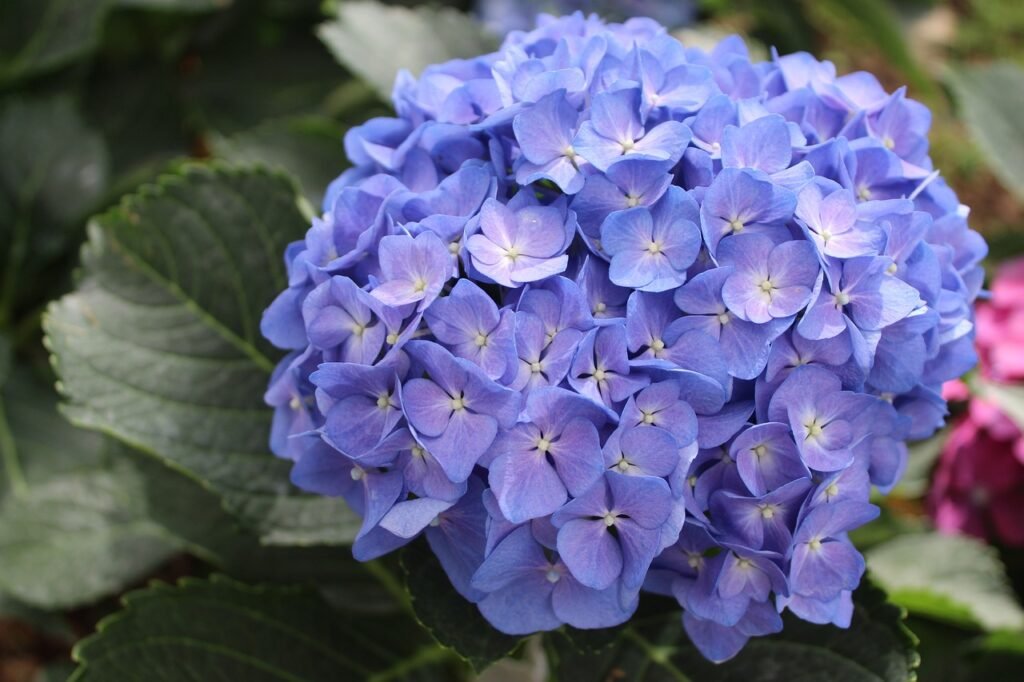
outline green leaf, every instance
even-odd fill
[[[240,527],[236,519],[224,509],[220,497],[191,478],[166,466],[155,458],[134,451],[122,445],[117,455],[131,462],[142,478],[145,488],[144,494],[148,503],[146,517],[182,542],[187,551],[236,578],[247,581],[311,584],[330,594],[331,601],[344,600],[350,610],[393,611],[400,606],[373,575],[373,565],[355,561],[348,546],[283,547],[261,544],[258,537]]]
[[[257,163],[281,169],[295,177],[312,205],[319,208],[327,185],[349,165],[345,155],[342,140],[345,131],[344,127],[324,117],[303,117],[266,122],[255,128],[227,137],[215,134],[210,141],[215,156],[234,163]]]
[[[29,296],[39,296],[41,286],[26,286],[43,267],[65,252],[73,234],[69,227],[78,227],[78,221],[94,208],[105,187],[109,163],[102,139],[83,124],[72,101],[64,96],[42,99],[10,99],[0,110],[0,219],[0,326],[11,320],[17,303]]]
[[[0,426],[10,437],[4,451],[6,470],[12,487],[0,497],[0,591],[28,605],[46,609],[67,608],[85,604],[115,592],[156,567],[179,550],[179,543],[158,525],[147,520],[144,486],[137,473],[123,463],[110,461],[102,451],[102,439],[70,427],[57,412],[55,395],[31,381],[24,371],[17,371],[4,389],[0,409]]]
[[[102,22],[111,0],[4,0],[0,5],[0,84],[32,76],[61,67],[91,52],[97,45]]]
[[[407,547],[402,554],[402,565],[406,579],[406,584],[416,616],[420,622],[440,644],[450,648],[469,663],[476,671],[481,671],[496,661],[510,654],[521,642],[522,638],[503,634],[495,630],[483,617],[476,606],[469,602],[456,591],[436,558],[422,540]]]
[[[953,91],[963,118],[974,141],[985,155],[992,169],[1006,187],[1024,200],[1024,119],[1020,116],[1024,105],[1024,70],[1008,61],[983,65],[965,65],[949,71],[947,81]]]
[[[323,680],[405,680],[414,673],[443,680],[458,679],[449,654],[432,644],[409,617],[338,614],[313,592],[297,589],[251,587],[215,576],[210,582],[187,578],[174,587],[162,584],[126,595],[123,610],[99,623],[98,633],[76,645],[73,655],[80,667],[71,678],[72,682],[138,681],[222,680],[316,682]]]
[[[172,12],[207,12],[227,8],[233,4],[233,0],[116,0],[119,7]]]
[[[302,16],[293,25],[284,20],[253,13],[229,33],[199,46],[195,53],[200,59],[183,79],[182,89],[187,99],[195,104],[191,124],[198,130],[213,130],[226,134],[249,129],[269,119],[326,113],[326,99],[346,76],[341,68],[310,34],[311,25]]]
[[[427,66],[457,58],[469,58],[493,51],[496,47],[495,39],[484,31],[481,25],[469,16],[451,8],[422,6],[413,8],[387,6],[377,2],[364,1],[340,3],[337,19],[321,24],[317,34],[341,63],[376,89],[384,101],[389,101],[398,70],[407,69],[417,76]]]
[[[50,307],[44,321],[48,344],[54,353],[66,400],[65,411],[74,424],[106,433],[193,476],[223,496],[227,507],[269,544],[343,543],[351,540],[360,523],[339,499],[300,494],[288,484],[290,463],[271,456],[267,446],[271,413],[261,399],[278,353],[261,338],[257,324],[263,310],[285,285],[281,254],[288,242],[302,235],[306,226],[293,185],[284,177],[265,171],[192,166],[126,198],[120,206],[91,221],[90,239],[83,251],[83,277],[77,290]]]
[[[865,42],[874,45],[891,66],[899,70],[917,92],[929,98],[936,93],[936,88],[931,77],[920,68],[908,47],[908,43],[898,18],[888,0],[819,0],[812,6],[818,10],[826,10],[831,12],[842,21],[846,32],[862,37]],[[915,92],[910,94],[920,97]]]
[[[868,567],[876,581],[888,591],[893,601],[906,607],[913,613],[968,627],[977,626],[987,629],[1024,628],[1024,612],[1017,603],[1007,580],[1004,568],[994,549],[976,540],[961,536],[948,536],[935,533],[920,533],[897,537],[866,552]]]
[[[647,617],[637,617],[620,629],[618,638],[609,645],[593,647],[579,644],[575,631],[548,634],[553,667],[559,680],[594,679],[620,679],[632,682],[672,680],[679,682],[815,682],[826,679],[832,682],[912,682],[919,660],[915,650],[916,639],[904,624],[902,610],[886,601],[884,593],[865,582],[855,595],[855,608],[850,629],[811,624],[786,615],[784,631],[774,636],[752,639],[734,659],[722,664],[709,663],[686,639],[678,612]]]

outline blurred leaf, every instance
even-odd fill
[[[846,20],[849,33],[855,33],[878,48],[889,64],[898,69],[907,79],[913,88],[917,90],[912,96],[930,98],[936,93],[936,88],[932,80],[917,64],[910,51],[898,18],[886,0],[815,0],[813,6],[818,9],[827,9]]]
[[[988,682],[1017,679],[1024,668],[1024,633],[1007,631],[990,634],[975,647],[971,654],[972,663],[968,682]]]
[[[455,590],[439,562],[423,540],[404,548],[402,556],[402,564],[406,578],[406,584],[416,616],[420,622],[440,644],[450,648],[467,661],[478,672],[507,655],[520,644],[522,638],[503,634],[494,629],[483,617],[476,606],[468,601]]]
[[[984,65],[964,65],[950,71],[947,78],[955,96],[962,116],[975,142],[985,154],[992,169],[1006,187],[1024,200],[1024,118],[1020,115],[1024,108],[1024,70],[1008,61]]]
[[[228,34],[197,50],[185,59],[184,95],[194,104],[192,127],[200,131],[214,130],[226,135],[249,129],[269,119],[324,113],[325,101],[346,74],[313,37],[305,22],[293,24],[257,16],[250,21],[237,26]]]
[[[232,5],[234,0],[116,0],[117,4],[121,7],[163,11],[202,12],[223,9]]]
[[[1004,568],[994,549],[976,540],[961,536],[948,536],[935,533],[921,533],[900,536],[865,552],[869,570],[876,581],[889,592],[890,599],[917,614],[968,627],[977,626],[987,629],[1024,628],[1024,610],[1018,605],[1008,582]]]
[[[3,454],[11,487],[0,499],[0,591],[38,608],[66,608],[88,603],[115,592],[153,569],[179,549],[178,543],[161,528],[147,519],[143,482],[130,466],[107,459],[102,452],[102,440],[69,426],[56,411],[56,395],[35,384],[25,372],[17,371],[5,388],[0,406],[0,428],[7,436]]]
[[[283,547],[263,545],[256,536],[240,527],[236,519],[224,509],[221,498],[195,480],[166,466],[155,458],[133,451],[122,445],[118,455],[132,462],[142,478],[148,503],[147,518],[158,524],[182,542],[186,550],[240,580],[310,584],[330,592],[333,599],[344,600],[350,610],[393,611],[398,607],[391,595],[385,591],[363,563],[355,561],[348,546]]]
[[[72,654],[80,666],[70,680],[81,682],[135,679],[150,682],[193,680],[243,680],[250,682],[289,680],[395,680],[411,678],[454,680],[447,652],[434,646],[408,616],[341,615],[335,612],[320,597],[306,590],[247,586],[219,576],[207,581],[186,578],[176,586],[161,584],[126,595],[122,611],[100,622],[97,633],[78,644]]]
[[[0,619],[13,619],[27,624],[37,631],[51,638],[70,645],[77,638],[68,621],[62,614],[49,612],[26,605],[7,595],[0,594]]]
[[[632,682],[663,680],[711,682],[809,682],[827,679],[831,682],[911,682],[919,660],[915,650],[916,638],[905,626],[901,609],[885,601],[885,594],[865,581],[856,593],[853,619],[849,629],[813,624],[787,616],[783,632],[773,636],[752,639],[736,657],[722,664],[710,663],[687,641],[677,613],[657,618],[634,618],[632,623],[619,629],[621,636],[610,645],[599,648],[582,647],[574,641],[575,631],[557,632],[547,635],[555,653],[553,667],[558,680],[628,680]]]
[[[922,497],[927,493],[932,471],[940,455],[944,444],[948,436],[948,430],[944,430],[927,439],[909,444],[907,465],[903,475],[892,493],[896,495],[908,498],[917,498]]]
[[[141,183],[152,181],[172,159],[186,156],[190,151],[190,140],[184,124],[184,107],[178,92],[178,75],[174,66],[150,62],[136,57],[131,64],[97,65],[83,103],[84,113],[103,135],[110,151],[111,184],[104,196],[112,203]]]
[[[97,45],[102,22],[111,0],[3,0],[0,4],[0,84],[32,76],[61,67],[91,52]]]
[[[348,166],[342,141],[345,128],[329,119],[321,117],[301,117],[267,122],[253,129],[228,137],[214,135],[210,141],[214,155],[232,163],[243,164],[257,163],[284,170],[296,178],[305,195],[313,206],[319,207],[328,184]]]
[[[418,76],[426,66],[458,58],[470,58],[493,51],[497,47],[495,38],[489,35],[474,18],[451,8],[422,6],[413,8],[393,7],[370,1],[347,2],[340,3],[337,19],[321,24],[317,34],[340,62],[375,88],[385,101],[389,101],[398,70],[407,69]]]
[[[71,100],[63,96],[45,99],[11,99],[0,110],[0,219],[0,303],[0,325],[10,321],[17,302],[25,296],[39,294],[26,284],[46,264],[62,253],[68,247],[69,227],[94,208],[105,187],[108,174],[108,158],[102,139],[83,124]]]
[[[339,499],[300,494],[288,484],[291,463],[273,457],[267,447],[272,412],[261,400],[278,352],[262,339],[257,325],[263,311],[285,284],[281,255],[285,245],[307,229],[293,184],[283,176],[260,170],[235,170],[216,165],[191,167],[147,186],[89,224],[90,241],[82,252],[84,276],[77,290],[51,306],[44,322],[49,347],[54,352],[68,402],[64,409],[74,424],[109,434],[199,479],[223,496],[227,507],[266,542],[274,544],[344,543],[352,540],[360,520]]]

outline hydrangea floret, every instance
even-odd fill
[[[933,167],[928,152],[929,111],[900,90],[889,94],[870,73],[837,76],[833,65],[801,53],[754,62],[739,37],[726,38],[709,53],[682,44],[651,19],[612,24],[579,13],[561,18],[542,16],[534,30],[511,32],[496,53],[430,66],[418,77],[401,72],[394,88],[395,117],[373,119],[348,131],[344,146],[353,165],[329,187],[320,218],[285,254],[290,283],[262,318],[264,336],[287,351],[265,397],[275,410],[271,443],[276,455],[294,460],[293,482],[315,493],[342,496],[364,519],[352,551],[362,561],[381,556],[423,535],[458,591],[503,633],[528,633],[561,627],[600,628],[628,621],[643,591],[678,599],[689,636],[710,660],[728,660],[752,637],[780,631],[782,610],[812,622],[847,626],[865,563],[846,535],[879,512],[869,501],[872,485],[885,492],[897,482],[907,459],[906,441],[930,436],[945,420],[942,384],[974,366],[972,305],[981,284],[985,243],[967,224],[967,210]]]

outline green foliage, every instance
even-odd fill
[[[994,549],[974,539],[958,536],[947,536],[934,533],[900,535],[865,552],[869,569],[880,585],[888,591],[893,602],[904,606],[914,613],[965,627],[980,627],[993,630],[1003,628],[1024,629],[1024,612],[1015,600],[1007,580],[1005,570]]]
[[[50,71],[68,64],[95,49],[98,42],[101,22],[112,0],[4,0],[0,5],[0,85]]]
[[[12,98],[0,107],[0,217],[0,262],[3,266],[0,276],[0,326],[11,321],[26,298],[32,303],[42,293],[24,285],[31,281],[66,250],[80,219],[94,208],[106,186],[108,171],[107,152],[101,137],[83,123],[72,100],[64,95],[44,98]]]
[[[385,101],[389,100],[397,71],[407,69],[417,76],[426,66],[456,58],[472,57],[494,50],[496,41],[484,32],[481,26],[468,16],[449,8],[421,7],[412,8],[390,7],[377,2],[361,0],[339,4],[337,19],[323,24],[318,28],[318,35],[339,61],[373,87]],[[430,40],[422,40],[422,36],[431,36]]]
[[[266,446],[271,415],[260,399],[278,354],[262,338],[257,327],[261,313],[285,283],[280,255],[288,242],[304,233],[306,221],[298,208],[295,190],[288,180],[270,172],[194,166],[143,189],[89,224],[90,241],[83,251],[83,277],[76,291],[52,306],[44,324],[68,401],[66,413],[76,425],[107,433],[132,446],[159,457],[221,493],[228,507],[266,542],[282,544],[341,543],[351,540],[359,521],[339,500],[296,493],[287,487],[289,464],[271,456]]]
[[[417,542],[405,549],[402,556],[402,564],[405,574],[407,587],[417,619],[441,644],[452,649],[479,671],[512,652],[521,643],[521,638],[502,634],[494,630],[487,622],[476,607],[456,592],[435,556],[423,542]]]
[[[1006,187],[1017,194],[1018,198],[1024,199],[1024,119],[1020,116],[1024,103],[1024,70],[1010,62],[998,62],[989,65],[963,66],[949,70],[948,79],[963,118],[975,142],[985,154],[993,170]]]
[[[449,655],[401,618],[361,614],[355,619],[333,609],[316,594],[305,590],[248,586],[216,576],[210,580],[185,579],[176,586],[161,584],[125,596],[123,610],[100,623],[97,634],[80,643],[73,653],[80,666],[71,679],[75,682],[211,680],[286,680],[290,681],[404,679],[415,673],[422,679],[451,680],[454,672]]]
[[[303,117],[269,121],[259,126],[228,137],[216,135],[212,138],[212,151],[220,158],[236,164],[260,164],[291,172],[302,188],[313,207],[319,207],[328,184],[348,165],[341,142],[345,128],[330,119],[322,117]]]
[[[558,680],[628,679],[632,682],[671,680],[678,682],[772,682],[782,680],[789,682],[814,682],[825,679],[835,682],[907,682],[914,680],[919,658],[915,649],[916,639],[903,622],[904,612],[885,601],[885,594],[866,582],[856,593],[853,620],[849,629],[815,625],[787,617],[784,631],[778,635],[751,640],[738,656],[722,665],[710,663],[687,641],[677,613],[655,615],[645,619],[641,614],[620,631],[615,641],[600,640],[593,644],[582,642],[573,631],[550,634],[548,650]]]

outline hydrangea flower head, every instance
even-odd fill
[[[750,638],[779,631],[783,609],[809,621],[847,626],[865,563],[846,535],[875,516],[870,487],[890,490],[904,468],[907,439],[926,437],[942,425],[946,411],[940,387],[974,365],[972,305],[980,286],[985,243],[967,226],[967,212],[931,165],[927,147],[928,111],[901,91],[888,94],[869,73],[837,78],[834,66],[801,53],[754,64],[740,38],[730,37],[709,53],[683,45],[649,18],[613,24],[580,14],[540,17],[534,30],[511,32],[497,52],[429,67],[418,78],[400,73],[394,91],[395,117],[375,119],[349,130],[344,144],[353,166],[333,183],[312,229],[285,252],[290,284],[264,313],[266,338],[287,351],[265,397],[275,410],[271,448],[294,462],[293,482],[316,493],[341,496],[365,518],[353,552],[368,560],[424,536],[457,590],[499,630],[518,635],[560,627],[603,628],[628,621],[644,591],[677,599],[688,636],[713,661],[731,658]],[[1001,373],[1017,373],[1014,358],[996,349],[989,355]]]

